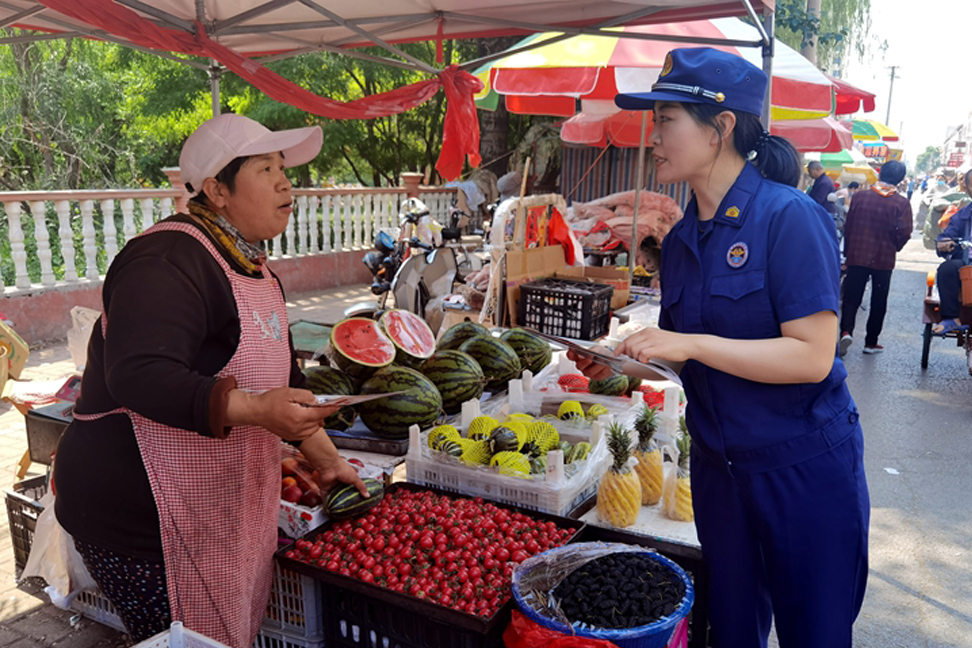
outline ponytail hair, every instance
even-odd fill
[[[761,173],[767,179],[794,187],[798,186],[802,173],[799,154],[787,139],[772,135],[764,129],[758,116],[744,111],[729,110],[736,116],[736,124],[733,134],[733,146],[740,155],[751,162]],[[715,117],[726,110],[710,104],[684,103],[683,107],[697,123],[714,128],[721,138],[723,132]]]

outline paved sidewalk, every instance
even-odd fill
[[[52,605],[38,583],[17,584],[7,515],[0,514],[0,648],[122,648],[132,645],[127,636],[90,620],[77,617],[73,612],[61,610]],[[374,299],[367,286],[358,285],[293,296],[288,302],[288,314],[292,321],[299,319],[328,323],[340,321],[344,308]],[[9,403],[0,403],[0,486],[9,491],[16,480],[17,464],[28,447],[24,417]],[[67,378],[75,369],[65,342],[45,348],[33,350],[21,378],[25,380],[43,381]],[[44,474],[46,466],[33,464],[27,477]]]

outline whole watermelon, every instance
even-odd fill
[[[465,321],[457,324],[449,328],[438,341],[437,350],[443,350],[458,349],[462,344],[470,338],[475,336],[490,337],[489,330],[481,324],[470,321]]]
[[[355,394],[354,384],[351,378],[339,370],[325,365],[304,368],[303,372],[307,380],[307,389],[316,395],[351,395]],[[323,421],[323,428],[331,430],[345,430],[352,426],[357,414],[352,406],[344,406]]]
[[[402,391],[405,393],[358,404],[358,412],[362,420],[369,429],[380,437],[395,439],[407,438],[409,427],[415,423],[424,429],[436,421],[442,409],[442,398],[434,383],[417,371],[406,367],[391,365],[376,371],[362,386],[360,395]]]
[[[483,337],[475,336],[463,343],[459,350],[472,356],[481,367],[487,381],[487,389],[493,392],[507,388],[509,380],[519,378],[521,371],[520,361],[516,353],[510,345],[503,341],[492,337]]]
[[[599,379],[591,380],[589,384],[589,390],[591,394],[611,396],[621,396],[625,394],[629,384],[628,379],[625,375],[617,374],[604,379]]]
[[[520,360],[522,368],[530,370],[535,376],[552,361],[552,352],[549,344],[546,340],[523,328],[514,328],[504,333],[499,337],[513,348]]]
[[[422,366],[421,372],[433,382],[441,394],[443,410],[448,414],[454,414],[460,412],[464,402],[471,399],[479,399],[484,391],[486,381],[483,371],[477,361],[470,355],[457,350],[441,350],[432,355]]]
[[[329,492],[324,504],[324,508],[328,516],[335,519],[344,519],[361,515],[378,505],[382,501],[384,494],[384,486],[382,482],[372,479],[362,479],[370,496],[366,498],[360,494],[356,486],[350,484],[338,487]]]

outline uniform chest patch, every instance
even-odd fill
[[[742,242],[737,242],[731,245],[727,253],[727,262],[729,266],[735,269],[743,266],[748,259],[748,248],[746,244]]]

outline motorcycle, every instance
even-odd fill
[[[449,247],[442,247],[444,229],[432,220],[428,207],[418,199],[410,198],[403,203],[399,218],[401,226],[397,239],[387,230],[380,231],[376,237],[374,250],[366,254],[362,261],[373,273],[372,293],[379,297],[378,302],[354,305],[345,310],[345,317],[375,317],[385,310],[389,295],[393,296],[396,308],[408,310],[424,318],[426,305],[434,298],[451,294],[458,276],[458,265],[455,252]]]

